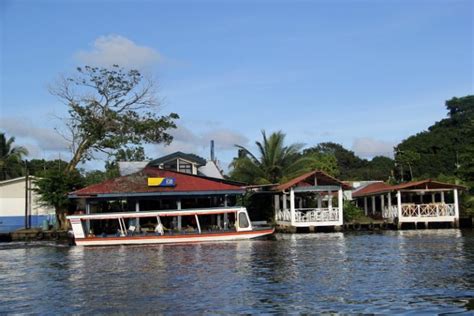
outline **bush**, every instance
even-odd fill
[[[343,216],[344,222],[349,222],[365,217],[364,212],[362,209],[356,206],[350,201],[344,201],[344,205]]]

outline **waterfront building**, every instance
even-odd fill
[[[285,183],[273,186],[270,190],[274,198],[274,211],[276,224],[283,227],[297,228],[302,227],[341,226],[343,223],[343,210],[344,190],[351,190],[351,186],[329,175],[322,171],[316,170],[295,178]]]
[[[184,172],[166,169],[166,165],[160,166],[148,166],[137,172],[92,185],[70,193],[69,198],[78,200],[81,207],[80,213],[90,214],[108,212],[116,212],[173,210],[178,211],[188,209],[224,207],[236,205],[240,197],[246,192],[241,183]],[[172,222],[165,224],[170,225],[179,230],[187,224],[182,222],[182,216],[172,217]],[[133,225],[139,228],[144,225],[154,226],[157,222],[142,223],[138,217]],[[229,220],[225,213],[222,218],[217,217],[214,224],[220,226]],[[192,166],[184,171],[192,170]]]
[[[55,222],[55,212],[54,208],[43,206],[39,201],[39,195],[34,190],[35,188],[34,177],[18,177],[20,178],[11,179],[0,182],[0,233],[8,233],[24,227],[41,227],[44,220],[48,220],[49,224]]]
[[[459,190],[465,190],[463,186],[440,182],[427,179],[425,180],[408,182],[396,185],[392,185],[382,182],[369,183],[361,186],[352,192],[352,196],[358,206],[363,208],[366,216],[383,219],[390,223],[395,223],[399,228],[405,223],[424,223],[426,228],[431,223],[447,222],[457,227],[459,220]]]

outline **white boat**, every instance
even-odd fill
[[[243,207],[224,208],[153,211],[110,213],[99,213],[84,215],[72,215],[67,217],[71,224],[76,245],[89,246],[140,244],[188,243],[197,242],[208,242],[250,239],[272,234],[275,229],[268,227],[253,227],[248,215],[247,210]],[[188,223],[187,227],[183,229],[183,223]],[[93,227],[97,227],[95,232]]]

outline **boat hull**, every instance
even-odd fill
[[[175,235],[167,235],[159,236],[155,235],[145,236],[106,237],[99,237],[75,238],[75,244],[79,246],[95,246],[118,245],[128,245],[151,244],[167,244],[186,243],[207,242],[228,241],[249,239],[256,238],[272,234],[274,231],[273,227],[268,229],[236,232],[210,233]]]

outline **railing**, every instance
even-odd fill
[[[429,204],[402,204],[402,212],[401,217],[436,217],[455,216],[455,209],[454,204],[436,203]],[[390,207],[385,207],[383,211],[383,218],[393,218],[398,217],[398,209],[397,205],[393,205]]]
[[[298,209],[295,209],[295,222],[301,222],[299,223],[310,222],[320,222],[339,221],[339,212],[338,208],[302,208]],[[276,221],[291,221],[291,215],[290,210],[286,209],[277,211],[276,216]]]
[[[391,206],[386,206],[383,210],[382,214],[383,218],[392,219],[398,216],[398,209],[397,205],[393,205]]]
[[[434,203],[432,204],[402,204],[402,217],[436,217],[455,216],[455,211],[454,204]]]

